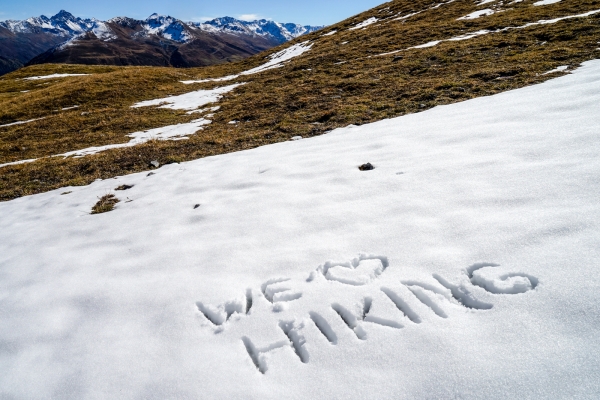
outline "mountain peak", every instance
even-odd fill
[[[75,19],[75,17],[70,13],[64,10],[60,10],[57,14],[52,17],[51,18],[51,19],[56,20],[60,20]]]

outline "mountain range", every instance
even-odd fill
[[[179,67],[203,66],[239,60],[308,33],[318,30],[323,27],[304,26],[293,23],[281,23],[269,20],[243,21],[230,17],[219,18],[204,22],[184,22],[173,17],[153,14],[144,21],[121,16],[104,21],[76,17],[66,11],[62,10],[52,17],[41,16],[19,21],[11,20],[0,22],[0,74],[6,73],[25,65],[49,63],[174,66]]]

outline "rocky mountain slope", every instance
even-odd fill
[[[299,137],[317,136],[342,126],[359,125],[536,84],[576,69],[581,62],[600,57],[600,3],[596,0],[563,0],[550,4],[529,0],[519,2],[458,0],[445,2],[422,0],[412,2],[399,0],[387,3],[317,32],[313,32],[240,62],[194,69],[49,65],[33,65],[0,78],[0,126],[0,157],[0,170],[0,198],[5,200],[68,185],[78,185],[167,164],[246,149]],[[173,136],[174,130],[185,130],[186,134]],[[88,151],[101,146],[106,151]]]
[[[53,17],[40,16],[21,21],[0,21],[0,54],[10,62],[3,63],[5,70],[23,64],[55,63],[170,66],[183,67],[210,65],[244,58],[320,28],[264,20],[248,22],[226,17],[203,23],[187,23],[169,16],[154,14],[145,20],[137,20],[125,17],[119,17],[106,21],[78,18],[63,10]]]

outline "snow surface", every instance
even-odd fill
[[[134,104],[131,108],[135,108],[151,106],[160,106],[159,108],[177,109],[186,110],[193,110],[207,104],[217,102],[222,96],[222,95],[231,91],[244,83],[237,83],[230,85],[208,90],[200,90],[191,92],[176,96],[144,101]]]
[[[331,398],[555,398],[598,398],[600,394],[600,285],[596,268],[600,262],[600,135],[600,61],[591,61],[572,73],[538,85],[362,126],[340,129],[319,137],[289,142],[162,167],[153,174],[139,173],[0,203],[0,398],[224,398],[228,399]],[[127,191],[113,192],[122,200],[111,213],[88,215],[97,199],[122,184],[135,185]],[[360,172],[356,166],[370,161],[376,169]]]
[[[37,80],[50,79],[67,77],[76,76],[85,76],[90,74],[50,74],[52,75],[36,76],[23,78],[21,79],[28,80]]]

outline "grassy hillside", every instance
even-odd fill
[[[0,78],[0,124],[43,118],[33,122],[0,128],[0,164],[49,156],[93,146],[128,142],[127,133],[190,121],[200,115],[153,107],[130,108],[135,102],[223,86],[221,81],[183,85],[180,80],[225,76],[264,64],[266,56],[296,43],[310,40],[313,45],[310,51],[278,68],[239,78],[230,82],[248,82],[222,98],[211,125],[186,140],[157,141],[80,158],[49,157],[25,164],[0,167],[0,201],[71,185],[80,185],[149,168],[149,161],[156,160],[164,164],[235,151],[287,140],[294,136],[311,137],[348,124],[361,124],[542,82],[564,72],[544,74],[559,66],[576,67],[580,62],[600,57],[600,12],[549,23],[551,19],[579,15],[600,9],[600,1],[565,0],[551,5],[535,6],[531,0],[519,2],[499,1],[479,5],[471,0],[459,0],[442,3],[426,0],[400,0],[387,3],[337,24],[238,63],[195,69],[181,69],[146,67],[99,67],[64,65],[42,65],[25,68]],[[24,77],[55,73],[86,73],[91,75],[47,80],[27,81]],[[458,19],[482,9],[495,10],[494,14],[472,19]],[[465,40],[442,41],[483,30],[489,32]],[[364,28],[348,29],[370,18],[377,18],[376,22]],[[429,47],[413,48],[433,41],[443,42]],[[237,125],[228,124],[232,120],[240,121]]]

